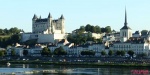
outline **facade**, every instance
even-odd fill
[[[150,44],[149,40],[150,42],[149,35],[148,33],[146,37],[141,37],[141,33],[138,31],[136,31],[133,35],[132,37],[132,32],[131,28],[127,26],[127,18],[126,9],[125,11],[125,21],[124,25],[120,30],[120,40],[116,41],[115,41],[111,44],[109,48],[111,49],[109,50],[115,50],[113,51],[122,50],[126,52],[126,55],[129,50],[133,50],[136,55],[144,53],[148,55],[149,57],[150,53]]]
[[[43,19],[40,17],[39,18],[35,15],[33,16],[32,21],[32,33],[22,33],[21,38],[22,36],[22,40],[20,41],[25,42],[29,40],[37,40],[37,43],[55,43],[59,42],[59,40],[65,39],[67,36],[67,34],[65,34],[65,20],[63,15],[61,15],[61,17],[55,20],[53,20],[51,14],[49,13],[48,17]]]
[[[128,27],[127,23],[128,25],[127,21],[127,17],[126,10],[125,11],[125,21],[124,25],[120,30],[120,37],[122,42],[126,41],[126,39],[130,39],[128,38],[132,37],[132,31],[130,27]]]
[[[32,23],[32,33],[36,33],[49,34],[65,34],[65,20],[63,15],[61,15],[61,17],[55,20],[53,20],[51,14],[49,13],[48,17],[43,19],[40,17],[39,18],[35,15],[33,16]]]

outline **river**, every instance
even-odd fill
[[[142,67],[144,68],[134,67],[89,67],[85,65],[86,66],[61,66],[47,65],[43,65],[37,64],[39,65],[31,64],[11,64],[10,66],[4,65],[0,65],[0,75],[6,74],[15,73],[15,75],[132,75],[143,74],[150,75],[149,73],[150,69],[150,68]],[[58,70],[64,71],[65,69],[65,73],[57,74],[59,73],[47,73],[49,74],[42,73],[38,72],[40,73],[30,73],[28,72],[35,71],[49,71],[47,70],[51,70],[60,71]]]

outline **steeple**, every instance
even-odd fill
[[[63,13],[60,18],[60,19],[64,19]]]
[[[120,29],[132,29],[126,25],[129,24],[127,22],[127,16],[126,7],[125,10],[125,19],[124,26]]]
[[[127,22],[127,18],[126,7],[125,9],[125,20],[124,24],[126,27],[128,23]]]
[[[35,13],[32,19],[37,19],[37,17]]]
[[[52,18],[51,14],[49,12],[48,18]]]

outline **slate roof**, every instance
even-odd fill
[[[45,19],[40,19],[36,20],[36,22],[47,22],[49,20]]]
[[[125,25],[120,29],[132,29],[126,25]]]

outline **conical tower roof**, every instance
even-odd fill
[[[52,18],[51,14],[49,12],[48,18]]]
[[[126,25],[129,24],[127,22],[127,18],[126,7],[125,10],[125,19],[124,26],[120,29],[132,29]]]
[[[32,19],[37,19],[37,15],[35,13]]]
[[[64,17],[65,16],[61,15],[60,19],[64,19]]]

